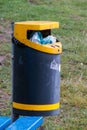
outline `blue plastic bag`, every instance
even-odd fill
[[[53,35],[49,35],[46,37],[44,39],[41,33],[41,32],[38,31],[33,33],[31,38],[29,39],[33,42],[43,44],[51,44],[56,42],[56,37],[52,36]]]
[[[47,43],[51,44],[56,42],[56,38],[54,36],[50,35],[42,39],[41,43],[44,44],[49,44]]]
[[[41,32],[37,32],[33,33],[31,38],[30,39],[31,41],[37,43],[41,43],[41,41],[43,38]]]

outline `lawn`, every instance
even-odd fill
[[[61,91],[60,95],[61,107],[61,111],[60,115],[53,117],[46,117],[44,120],[43,126],[40,128],[43,130],[87,130],[87,0],[77,0],[79,1],[73,0],[26,0],[0,0],[0,115],[10,115],[11,113],[11,89],[12,91],[11,84],[11,31],[11,22],[16,21],[39,20],[58,21],[60,24],[60,28],[52,31],[53,35],[54,35],[62,42],[63,48],[63,52],[61,55],[61,86],[60,84]]]

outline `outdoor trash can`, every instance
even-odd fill
[[[16,22],[14,23],[12,39],[13,53],[12,51],[13,71],[12,77],[13,91],[13,114],[21,115],[40,116],[48,116],[55,115],[59,114],[60,106],[60,55],[62,52],[62,47],[61,42],[57,41],[57,39],[55,43],[45,44],[36,43],[30,40],[31,37],[34,32],[38,32],[38,31],[42,34],[43,38],[48,36],[51,35],[51,29],[55,28],[59,28],[59,24],[58,22],[40,21],[28,21],[24,22]]]

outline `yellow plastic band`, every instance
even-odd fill
[[[13,102],[13,108],[20,109],[20,110],[24,110],[37,111],[46,111],[55,110],[60,108],[60,103],[59,102],[54,104],[40,105],[26,104],[24,104]]]

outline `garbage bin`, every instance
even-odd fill
[[[60,55],[62,52],[62,46],[60,42],[53,43],[51,44],[47,44],[43,45],[35,43],[29,40],[31,33],[35,31],[39,31],[42,33],[43,37],[47,36],[51,34],[51,29],[60,27],[58,22],[40,21],[27,21],[25,22],[15,22],[13,32],[12,38],[13,54],[12,52],[13,58],[13,74],[12,78],[13,90],[13,113],[18,115],[43,116],[48,116],[55,115],[59,114],[60,106]]]

